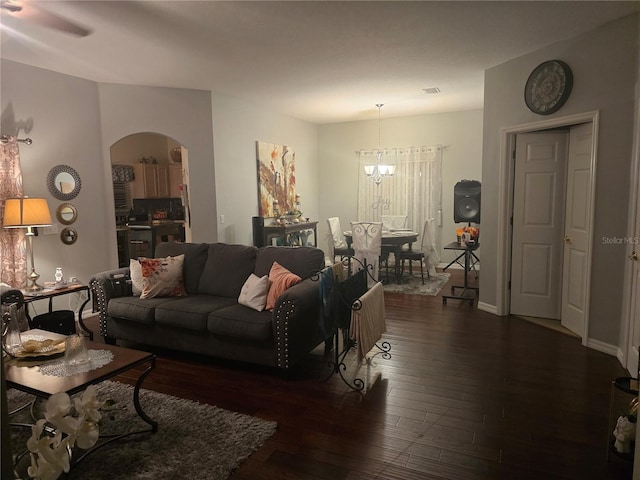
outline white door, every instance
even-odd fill
[[[590,235],[591,175],[592,153],[592,123],[583,124],[570,129],[570,140],[567,170],[567,193],[566,198],[562,290],[562,311],[561,324],[581,337],[585,338],[586,307],[587,309],[588,254]]]
[[[517,135],[515,157],[511,282],[511,301],[510,310],[511,314],[557,319],[561,318],[561,284],[566,162],[569,136],[567,132],[536,132]]]

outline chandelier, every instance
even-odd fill
[[[393,176],[395,172],[395,165],[381,163],[382,157],[381,138],[380,132],[381,118],[381,109],[384,104],[376,104],[378,111],[378,148],[376,156],[376,164],[368,164],[363,167],[368,178],[372,178],[377,186],[382,182],[383,178]]]

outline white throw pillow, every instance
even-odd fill
[[[252,273],[248,278],[242,288],[238,299],[238,303],[258,311],[263,311],[265,307],[269,288],[269,279],[267,275],[259,277]]]
[[[135,259],[130,259],[130,276],[132,283],[132,293],[136,296],[140,296],[142,292],[143,286],[143,278],[141,266],[139,260]]]

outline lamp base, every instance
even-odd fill
[[[31,284],[26,286],[25,291],[30,292],[35,292],[43,290],[43,287],[37,283],[38,278],[39,280],[40,275],[36,273],[34,269],[33,268],[31,272],[27,277],[27,281],[32,283]]]

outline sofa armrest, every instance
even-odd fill
[[[93,302],[93,312],[98,312],[100,325],[100,332],[103,337],[108,337],[107,332],[107,309],[110,299],[123,296],[128,296],[132,295],[129,267],[123,267],[117,269],[101,272],[92,276],[89,282],[89,286],[91,290]]]
[[[319,326],[320,314],[320,289],[319,282],[308,278],[284,291],[277,300],[273,313],[273,332],[276,344],[276,363],[279,368],[287,369],[323,341]]]

